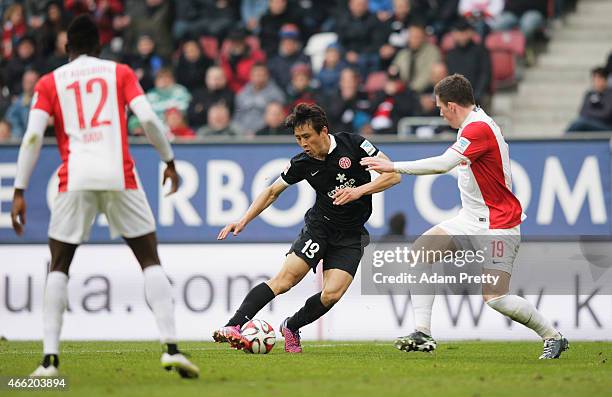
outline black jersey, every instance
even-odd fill
[[[329,152],[325,160],[319,160],[311,157],[303,152],[293,157],[281,176],[286,183],[293,184],[305,179],[316,190],[316,200],[314,206],[307,212],[307,217],[315,217],[329,222],[340,229],[349,229],[363,226],[370,216],[372,211],[372,204],[371,195],[365,195],[354,201],[343,205],[334,205],[332,197],[338,189],[349,187],[355,187],[371,182],[371,175],[359,161],[364,157],[377,155],[379,151],[373,144],[359,135],[346,133],[330,134],[331,143]]]

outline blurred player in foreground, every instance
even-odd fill
[[[287,119],[286,125],[292,129],[296,139],[303,152],[293,157],[278,179],[257,197],[239,222],[229,224],[220,231],[218,239],[223,241],[231,232],[235,237],[255,218],[275,201],[284,190],[305,179],[316,191],[315,205],[305,214],[305,225],[292,245],[278,274],[273,278],[254,287],[247,295],[234,315],[225,326],[215,331],[212,337],[218,342],[228,342],[233,348],[242,349],[249,343],[241,334],[241,327],[277,296],[286,292],[301,281],[312,268],[314,272],[319,262],[323,261],[323,290],[309,298],[301,309],[282,323],[280,331],[285,339],[285,351],[291,353],[302,353],[299,329],[315,321],[329,311],[341,298],[352,282],[370,236],[364,226],[372,212],[372,194],[382,191],[398,183],[401,177],[396,174],[384,174],[372,181],[370,172],[358,163],[365,156],[388,158],[367,140],[357,134],[345,133],[331,134],[325,113],[318,105],[298,104]]]
[[[99,33],[93,21],[88,16],[80,16],[73,21],[67,32],[70,62],[41,78],[36,85],[26,132],[20,147],[11,216],[15,232],[21,236],[26,222],[26,206],[24,193],[39,155],[45,128],[50,117],[54,117],[55,133],[62,161],[59,171],[59,192],[52,205],[48,235],[51,254],[50,270],[46,282],[43,313],[44,356],[41,364],[30,376],[57,376],[59,363],[59,341],[63,314],[68,302],[67,284],[69,268],[78,245],[88,239],[92,223],[98,213],[106,214],[112,237],[122,236],[135,255],[143,271],[146,297],[156,319],[164,349],[161,359],[162,366],[168,370],[174,369],[183,377],[193,378],[199,376],[199,369],[178,350],[171,287],[158,257],[154,218],[137,176],[127,143],[126,104],[130,107],[142,124],[149,139],[167,165],[163,175],[163,182],[171,181],[171,194],[178,189],[179,178],[175,169],[173,151],[165,136],[165,127],[155,115],[143,92],[133,71],[127,66],[95,57],[99,50]]]
[[[492,250],[490,259],[483,266],[483,273],[499,277],[497,284],[483,284],[482,290],[483,298],[490,307],[535,331],[544,340],[544,348],[540,359],[556,359],[569,347],[569,343],[531,303],[520,296],[508,294],[513,264],[520,244],[520,225],[524,217],[520,203],[512,191],[509,149],[497,124],[480,108],[476,106],[471,84],[464,76],[455,74],[440,81],[435,88],[436,101],[441,113],[451,127],[459,129],[456,142],[443,155],[414,161],[396,162],[381,158],[371,157],[362,159],[361,164],[379,172],[400,173],[416,175],[443,174],[457,167],[458,187],[461,194],[462,208],[458,215],[433,227],[415,242],[414,247],[441,251],[458,248],[453,237],[468,236],[484,236],[503,245],[500,250]],[[397,339],[394,344],[398,349],[408,351],[433,351],[437,345],[431,334],[431,318],[435,292],[435,285],[419,285],[420,291],[412,296],[416,327],[412,334]],[[429,267],[429,263],[420,264]]]

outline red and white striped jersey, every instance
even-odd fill
[[[37,83],[32,103],[32,109],[40,109],[54,117],[55,132],[62,163],[58,173],[59,179],[59,191],[92,190],[122,190],[138,188],[134,168],[134,162],[129,152],[127,134],[126,106],[135,98],[144,93],[133,71],[128,66],[110,61],[83,55],[71,62],[42,77]]]
[[[460,191],[463,211],[469,216],[475,218],[478,222],[487,224],[489,229],[508,229],[519,225],[525,217],[520,203],[512,191],[512,183],[509,148],[497,124],[481,109],[476,107],[469,115],[459,129],[456,143],[451,148],[460,154],[464,159],[457,168],[458,174],[458,184]]]

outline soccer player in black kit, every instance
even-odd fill
[[[357,134],[343,133],[330,134],[325,112],[318,105],[298,104],[287,118],[286,125],[293,130],[297,143],[304,151],[293,157],[279,178],[256,198],[245,214],[238,222],[227,225],[219,233],[218,240],[223,240],[231,233],[238,235],[248,223],[274,202],[287,187],[305,179],[316,191],[316,204],[305,214],[305,225],[292,245],[278,274],[270,280],[254,287],[247,295],[234,315],[225,326],[215,331],[213,337],[216,342],[228,342],[233,348],[242,349],[249,343],[240,333],[241,327],[278,295],[286,292],[298,283],[323,259],[323,290],[307,299],[303,307],[281,324],[280,331],[285,340],[285,351],[292,353],[301,353],[299,329],[324,315],[337,303],[351,284],[368,241],[368,233],[364,226],[372,211],[371,195],[399,183],[400,175],[393,173],[382,174],[374,180],[366,169],[359,164],[361,158],[372,156],[388,158],[367,140]]]

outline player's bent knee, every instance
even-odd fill
[[[321,301],[325,307],[330,307],[334,305],[340,300],[343,295],[343,291],[339,290],[328,291],[324,290],[323,290],[321,294]]]

